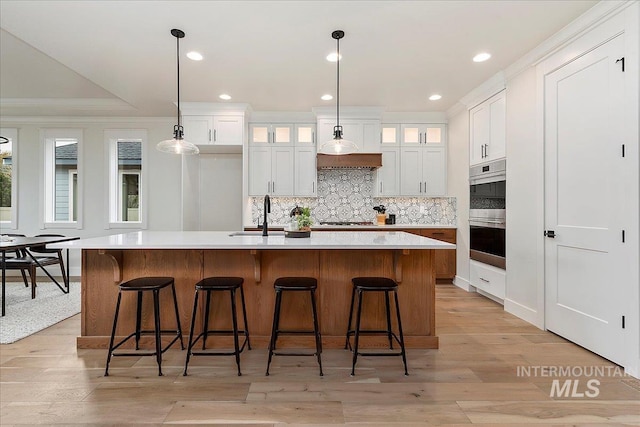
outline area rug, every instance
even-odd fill
[[[70,294],[65,294],[52,282],[39,282],[37,288],[37,294],[35,299],[31,299],[31,290],[19,282],[11,282],[6,284],[6,315],[0,318],[0,344],[8,344],[19,340],[44,329],[80,312],[81,305],[80,290],[80,283],[70,282]]]

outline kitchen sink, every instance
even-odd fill
[[[238,232],[233,232],[229,234],[230,237],[241,236],[262,236],[262,231],[236,231]],[[283,236],[285,235],[284,231],[269,231],[269,236]]]

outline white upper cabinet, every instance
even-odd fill
[[[380,144],[381,148],[386,147],[394,147],[400,145],[400,124],[381,124]]]
[[[447,127],[443,124],[401,124],[401,144],[404,146],[429,146],[444,145],[446,138],[445,132]]]
[[[470,165],[475,165],[503,158],[506,156],[506,100],[505,91],[502,91],[470,110]]]
[[[192,143],[198,145],[212,144],[213,116],[183,116],[184,139]]]
[[[400,187],[401,195],[406,196],[444,196],[446,192],[446,152],[444,147],[404,147],[400,149],[400,161],[401,165],[400,182]]]
[[[295,147],[294,174],[294,195],[296,196],[317,197],[317,182],[316,159],[316,147],[308,146]]]
[[[388,147],[382,147],[381,151],[382,155],[382,167],[378,168],[376,172],[376,185],[374,189],[374,197],[388,197],[400,195],[400,153],[398,148]]]
[[[244,131],[244,115],[228,115],[183,115],[183,123],[185,139],[197,145],[243,145]]]
[[[294,193],[294,147],[257,145],[249,148],[249,196],[263,196],[267,194],[274,196],[292,196]]]
[[[254,146],[263,144],[287,146],[292,146],[294,139],[294,126],[291,124],[251,124],[250,127],[249,144]]]
[[[295,146],[316,146],[316,128],[315,124],[295,124]]]

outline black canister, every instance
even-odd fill
[[[389,224],[396,224],[396,215],[394,214],[389,214],[388,216]]]

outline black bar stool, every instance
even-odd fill
[[[136,278],[120,284],[113,325],[109,346],[105,372],[105,376],[108,376],[108,372],[110,361],[113,356],[156,356],[158,366],[159,376],[163,375],[161,370],[162,354],[169,348],[179,339],[180,343],[181,349],[184,350],[178,307],[173,277],[144,277],[140,278]],[[137,292],[136,327],[135,331],[114,345],[115,336],[122,294],[130,291]],[[159,299],[159,291],[167,286],[171,287],[174,305],[177,329],[175,330],[161,330]],[[152,333],[155,337],[155,351],[150,353],[130,352],[115,353],[113,352],[131,338],[135,336],[135,350],[139,350],[140,335],[151,335]],[[142,304],[143,292],[153,292],[154,319],[154,330],[141,330]],[[163,350],[161,340],[161,334],[175,334],[175,336],[167,346]]]
[[[243,278],[239,277],[208,277],[198,282],[195,286],[195,293],[188,348],[184,371],[183,375],[186,376],[189,361],[191,356],[201,355],[206,356],[235,356],[238,372],[238,376],[241,376],[240,363],[240,354],[246,346],[251,350],[249,338],[248,326],[243,288]],[[209,321],[211,293],[215,291],[229,291],[231,299],[232,330],[209,330]],[[206,351],[206,341],[209,335],[227,335],[232,334],[234,338],[234,352],[216,351],[218,352]],[[206,296],[205,313],[203,323],[203,330],[194,340],[193,338],[200,291],[206,291]],[[244,330],[238,330],[237,320],[236,299],[236,290],[240,290],[241,303],[243,312]],[[194,352],[193,347],[200,338],[202,338],[202,352]],[[244,334],[245,338],[241,348],[239,345],[239,334]]]
[[[276,296],[271,337],[269,348],[268,363],[266,373],[267,377],[269,374],[269,368],[273,355],[292,356],[317,356],[320,372],[320,376],[323,376],[322,368],[321,355],[322,350],[321,335],[319,330],[315,294],[317,287],[317,279],[308,277],[283,277],[275,280],[274,285]],[[282,330],[279,328],[282,293],[285,291],[306,291],[310,293],[314,328],[313,331],[303,330]],[[315,335],[316,350],[315,353],[300,353],[284,352],[286,353],[275,352],[277,339],[280,334],[287,335]]]
[[[346,336],[345,349],[350,349],[353,353],[352,369],[351,376],[355,375],[355,367],[358,355],[375,356],[401,356],[403,361],[405,371],[405,375],[408,375],[406,356],[397,292],[398,286],[394,280],[382,277],[357,277],[352,279],[353,286],[348,324],[348,328]],[[385,292],[385,297],[386,317],[387,329],[383,330],[360,330],[363,295],[366,292]],[[392,351],[394,339],[400,346],[400,352],[386,352],[382,353],[374,352],[358,352],[360,334],[377,335],[383,334],[387,335],[389,342],[389,347]],[[399,337],[392,331],[390,309],[389,292],[393,292],[394,295]],[[356,294],[358,295],[358,305],[355,329],[352,329],[353,312]],[[351,349],[350,337],[354,335],[354,347]]]

